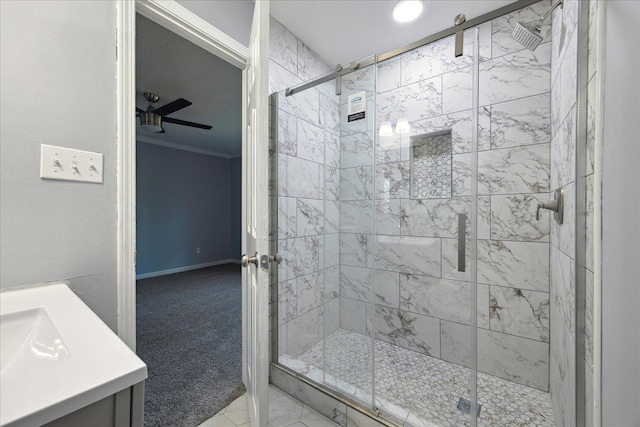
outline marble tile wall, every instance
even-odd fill
[[[339,272],[337,255],[339,243],[340,217],[338,195],[340,151],[339,138],[339,103],[331,85],[317,87],[286,98],[282,91],[286,88],[329,72],[331,68],[300,40],[276,20],[271,17],[270,26],[270,93],[278,92],[277,161],[278,250],[283,257],[278,273],[277,289],[272,289],[272,303],[277,305],[278,354],[296,357],[322,340],[325,327],[329,333],[339,327],[339,295],[338,290]]]
[[[594,265],[600,260],[595,260],[593,252],[594,242],[601,239],[594,227],[594,173],[595,119],[598,107],[596,89],[597,66],[598,60],[596,50],[598,38],[598,12],[601,2],[594,0],[580,4],[578,0],[569,0],[562,9],[554,12],[553,25],[551,109],[552,121],[551,168],[552,189],[562,187],[565,191],[565,198],[570,202],[565,213],[565,223],[561,225],[552,223],[550,241],[552,254],[551,273],[551,379],[550,384],[552,401],[557,422],[566,426],[575,426],[575,389],[577,380],[575,372],[576,351],[575,346],[576,334],[584,334],[585,342],[584,357],[585,364],[586,414],[586,426],[598,424],[593,418],[593,406],[599,404],[600,398],[599,391],[593,388],[594,367],[593,348],[594,318],[593,314],[594,300],[600,296],[594,294]],[[580,6],[589,8],[587,55],[587,136],[586,147],[578,146],[577,105],[578,12]],[[575,321],[576,273],[575,242],[586,243],[586,256],[584,272],[586,279],[585,288],[586,300],[584,330],[578,329]],[[576,182],[580,177],[585,179],[584,211],[586,236],[576,236],[577,227],[575,214]],[[584,176],[577,176],[576,163],[577,150],[586,150]]]
[[[551,262],[550,267],[551,314],[550,390],[557,424],[565,426],[575,426],[575,391],[576,383],[575,366],[576,314],[575,243],[576,222],[575,213],[576,180],[577,120],[577,49],[579,0],[569,0],[552,14],[552,69],[551,102],[551,190],[562,187],[565,192],[565,199],[568,203],[565,209],[565,219],[562,226],[551,220],[550,239]]]
[[[457,272],[458,213],[468,213],[474,208],[471,193],[471,151],[472,131],[471,100],[472,79],[471,34],[467,34],[464,57],[453,58],[453,36],[422,47],[388,61],[343,77],[342,113],[340,148],[340,327],[455,363],[470,364],[471,287],[469,273]],[[514,42],[509,36],[513,23],[543,14],[551,4],[547,0],[480,26],[480,90],[478,174],[478,272],[477,307],[479,367],[485,372],[545,391],[549,389],[550,298],[549,289],[549,215],[545,213],[541,221],[534,220],[537,204],[548,199],[551,188],[551,24],[543,26],[544,41],[533,53]],[[415,153],[411,153],[413,141],[437,132],[446,132],[450,142],[450,196],[426,190],[415,192]],[[374,88],[376,92],[375,118],[348,123],[344,111],[348,95],[364,90],[373,108]],[[394,124],[402,117],[410,121],[411,133],[376,138],[377,126],[385,120]]]

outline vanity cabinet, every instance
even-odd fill
[[[51,422],[44,425],[44,427],[84,427],[88,426],[97,427],[143,427],[144,387],[144,381],[105,398]]]
[[[0,318],[2,361],[2,374],[0,378],[0,427],[31,427],[38,426],[71,427],[143,427],[144,393],[144,382],[147,377],[147,368],[145,364],[65,283],[53,283],[0,292]]]

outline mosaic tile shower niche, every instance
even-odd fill
[[[279,268],[277,290],[278,362],[400,426],[470,426],[472,414],[457,408],[460,398],[469,400],[473,357],[477,360],[479,426],[572,426],[569,413],[553,407],[570,407],[572,379],[560,381],[557,372],[569,365],[571,335],[570,262],[556,253],[570,254],[571,230],[551,224],[548,212],[536,221],[537,204],[550,200],[550,193],[560,185],[571,193],[571,176],[553,162],[567,164],[559,139],[570,139],[573,110],[554,97],[552,88],[564,83],[565,68],[555,70],[551,60],[566,50],[553,44],[551,18],[542,26],[543,41],[534,52],[524,48],[510,37],[514,22],[531,22],[551,8],[551,0],[545,0],[464,31],[464,56],[455,58],[453,35],[341,76],[341,94],[336,96],[334,80],[291,96],[279,92],[278,149],[279,251],[285,259]],[[347,97],[363,91],[367,99],[364,119],[347,121]],[[379,136],[380,123],[407,119],[410,132]],[[555,27],[572,20],[575,1],[569,0],[551,16]],[[459,270],[458,244],[462,241],[477,248],[474,260],[467,250],[464,271]],[[467,214],[466,234],[460,240],[458,215]],[[295,38],[280,34],[279,41],[295,52]],[[350,425],[347,418],[336,418],[338,425]],[[479,102],[475,112],[472,103],[474,92]],[[477,337],[475,349],[471,344],[472,333]]]
[[[451,130],[420,135],[411,137],[411,191],[413,199],[446,198],[450,198],[452,194],[452,137]]]

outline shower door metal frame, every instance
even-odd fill
[[[278,250],[278,241],[279,237],[278,226],[278,124],[278,106],[279,102],[278,97],[279,92],[273,92],[269,97],[269,161],[270,165],[269,172],[270,224],[270,253],[275,254]],[[270,363],[278,363],[278,273],[279,269],[277,265],[272,268],[270,279],[270,286],[272,294],[270,313],[271,342]]]
[[[347,68],[339,67],[337,70],[316,78],[310,81],[299,84],[286,89],[286,96],[290,96],[294,94],[316,86],[323,83],[350,73],[358,69],[387,60],[422,46],[439,40],[465,30],[482,24],[499,17],[540,2],[541,0],[519,0],[500,8],[460,24],[458,24],[409,44],[392,50],[387,52],[371,56],[361,61],[355,61]]]
[[[576,426],[586,426],[586,363],[585,359],[586,303],[586,270],[587,262],[586,243],[587,239],[586,218],[586,196],[587,128],[587,89],[589,82],[588,69],[589,7],[589,2],[578,1],[577,43],[576,124],[575,187],[575,213],[574,250],[575,262],[574,266],[575,314],[575,418]]]

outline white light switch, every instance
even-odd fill
[[[103,154],[42,144],[41,147],[41,159],[40,178],[49,179],[86,182],[95,183],[103,183]]]

